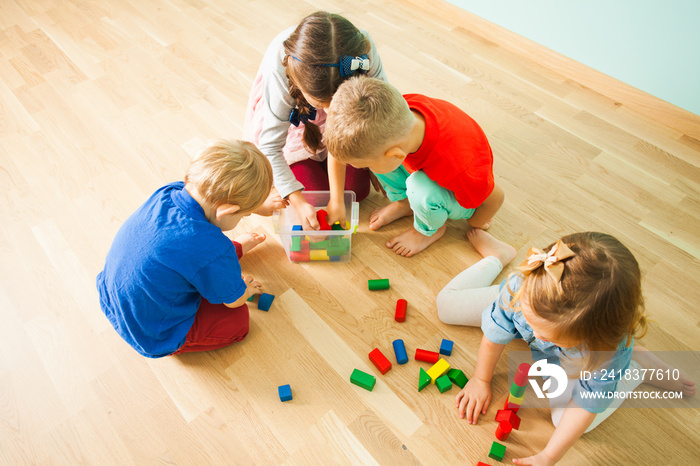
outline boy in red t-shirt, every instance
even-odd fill
[[[482,130],[474,120],[457,107],[445,101],[416,94],[401,95],[392,85],[377,79],[361,77],[348,80],[339,87],[327,112],[325,140],[330,154],[339,161],[360,168],[367,167],[376,173],[392,203],[372,211],[369,228],[374,230],[405,216],[414,215],[413,227],[390,240],[386,245],[400,255],[411,256],[421,251],[440,238],[445,232],[447,219],[466,219],[473,228],[488,228],[493,217],[503,203],[505,193],[494,183],[492,151]],[[331,199],[327,209],[331,222],[345,217],[342,190],[332,188],[343,184],[331,182]]]

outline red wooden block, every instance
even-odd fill
[[[496,439],[503,441],[507,440],[509,435],[512,430],[512,425],[508,422],[504,421],[499,423],[495,432]]]
[[[487,464],[482,462],[478,462],[477,465],[478,466],[491,466]]]
[[[321,209],[316,212],[317,218],[318,221],[320,226],[320,230],[331,230],[331,226],[329,224],[327,220],[328,214],[324,209]]]
[[[521,406],[513,403],[509,403],[509,397],[506,397],[506,399],[504,405],[504,410],[510,410],[514,412],[515,413],[517,413]]]
[[[309,241],[300,241],[300,251],[290,251],[290,260],[297,262],[310,262],[310,248]]]
[[[390,370],[392,366],[391,362],[390,362],[377,347],[368,354],[370,359],[380,371],[383,375]]]
[[[520,419],[515,412],[509,409],[502,410],[498,410],[496,416],[496,421],[500,423],[501,422],[506,422],[511,425],[513,429],[519,430],[520,423]]]
[[[432,363],[437,363],[440,358],[439,353],[425,350],[421,349],[416,349],[415,358],[417,360]]]
[[[514,377],[514,382],[517,386],[522,387],[527,385],[528,375],[529,370],[531,366],[527,363],[521,363],[518,367],[517,371]]]
[[[407,301],[404,299],[401,299],[397,300],[395,316],[395,320],[398,322],[404,322],[406,318],[407,305]]]

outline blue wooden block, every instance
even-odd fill
[[[292,227],[292,231],[302,231],[303,229],[301,225],[293,225]]]
[[[275,296],[270,294],[264,293],[262,293],[259,298],[258,301],[258,309],[265,311],[269,311],[271,305],[275,297]]]
[[[283,385],[278,387],[278,391],[280,399],[283,402],[292,400],[292,397],[291,388],[289,384],[285,385]]]
[[[396,358],[398,364],[404,364],[408,362],[408,358],[406,350],[404,343],[402,339],[398,339],[393,341],[393,346]]]
[[[447,356],[450,356],[453,348],[453,341],[448,340],[443,338],[440,349],[439,353]]]

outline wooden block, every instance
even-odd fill
[[[462,388],[467,384],[468,380],[465,374],[461,370],[452,368],[448,371],[447,375],[453,383]]]
[[[323,250],[311,250],[309,254],[310,260],[313,261],[326,261],[330,260],[330,259],[325,249],[321,249]]]
[[[510,410],[514,412],[515,413],[517,413],[520,408],[520,405],[509,403],[509,397],[506,397],[503,410]]]
[[[285,385],[283,385],[278,387],[278,393],[281,401],[283,402],[292,400],[292,397],[291,388],[289,384]]]
[[[373,280],[368,280],[368,286],[369,290],[385,290],[390,288],[389,279],[375,279]]]
[[[419,383],[418,390],[419,392],[431,383],[431,380],[426,371],[421,367],[420,369],[419,376]]]
[[[502,461],[506,451],[506,447],[505,446],[494,441],[492,444],[489,454],[489,458],[490,457],[499,461]]]
[[[436,379],[435,383],[440,393],[443,393],[448,390],[452,388],[452,383],[449,378],[445,375],[444,375]]]
[[[369,358],[380,371],[383,375],[390,370],[392,366],[391,362],[390,362],[377,347],[369,353]]]
[[[416,349],[415,358],[417,360],[432,363],[437,363],[440,358],[439,353],[425,350],[421,349]]]
[[[508,399],[508,405],[515,405],[519,406],[522,405],[524,399],[524,395],[520,397],[513,396],[512,394],[509,394]]]
[[[445,356],[450,356],[454,345],[453,341],[445,339],[443,339],[441,343],[440,350],[439,349],[440,354],[447,355]]]
[[[263,293],[259,296],[258,303],[258,309],[261,310],[265,311],[269,311],[271,305],[275,298],[275,296],[271,294]]]
[[[408,358],[406,350],[405,345],[402,339],[397,339],[392,343],[397,361],[398,364],[404,364],[408,362]]]
[[[301,251],[301,236],[296,235],[291,237],[291,242],[290,251],[297,252]]]
[[[443,359],[439,359],[439,361],[434,364],[427,372],[431,379],[431,383],[435,383],[438,378],[446,374],[450,367],[449,363]]]
[[[512,430],[512,426],[509,422],[503,421],[504,422],[499,422],[495,432],[496,439],[503,441],[507,440],[509,435]]]
[[[527,385],[523,386],[519,386],[514,382],[511,386],[510,392],[510,396],[512,396],[518,398],[523,398],[526,390],[527,389]]]
[[[329,225],[327,220],[328,216],[328,213],[323,209],[321,209],[316,212],[317,219],[319,223],[320,227],[320,230],[331,230],[331,226]]]
[[[528,373],[531,366],[527,363],[521,363],[518,367],[517,371],[514,377],[514,382],[517,386],[522,387],[526,387],[528,379]]]
[[[506,422],[510,424],[514,429],[519,430],[520,423],[520,419],[515,412],[509,409],[505,409],[503,410],[498,410],[496,416],[495,420],[498,422]]]
[[[309,241],[301,240],[301,246],[300,251],[290,251],[290,260],[294,262],[310,262],[310,252]]]
[[[404,322],[406,318],[407,308],[407,301],[404,299],[398,299],[396,304],[395,319],[398,322]]]
[[[371,392],[376,383],[376,377],[372,375],[366,373],[358,369],[354,369],[351,375],[350,379],[352,383],[361,387]]]

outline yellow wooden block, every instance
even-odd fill
[[[522,405],[524,397],[524,393],[521,397],[516,397],[509,393],[508,402],[510,404]]]
[[[311,250],[310,253],[310,260],[313,261],[317,261],[330,260],[329,256],[327,254],[326,250],[320,249],[322,250]]]
[[[448,362],[441,358],[438,362],[433,365],[427,372],[431,379],[431,383],[435,385],[436,379],[440,377],[448,372],[450,368],[450,364]]]

